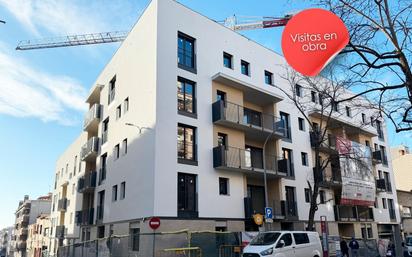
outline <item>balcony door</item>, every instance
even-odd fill
[[[263,169],[263,149],[246,145],[245,148],[245,161],[246,167],[251,168],[258,168]]]
[[[296,209],[296,202],[295,189],[296,188],[287,186],[285,187],[286,197],[286,202],[287,214],[290,216],[297,216]]]
[[[243,111],[245,112],[243,112],[244,118],[243,116],[244,122],[243,120],[244,124],[252,125],[260,127],[262,126],[262,120],[261,113],[257,111],[252,110],[245,107]]]
[[[197,217],[197,200],[196,179],[196,175],[183,173],[179,173],[178,176],[178,217]]]
[[[252,214],[259,213],[263,215],[264,213],[265,201],[264,190],[264,186],[247,185],[247,194],[251,201],[252,210]]]

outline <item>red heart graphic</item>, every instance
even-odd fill
[[[295,15],[287,24],[282,34],[282,50],[286,60],[290,66],[302,74],[308,76],[317,76],[322,70],[349,42],[349,33],[345,25],[340,18],[331,12],[321,9],[315,8],[302,11]]]

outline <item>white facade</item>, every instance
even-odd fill
[[[94,220],[90,231],[92,239],[96,234],[95,226],[108,226],[104,232],[107,236],[110,224],[114,234],[128,233],[132,223],[143,224],[146,217],[157,216],[166,220],[161,229],[165,231],[188,227],[214,229],[217,223],[225,225],[228,230],[244,230],[245,209],[244,198],[248,196],[248,183],[262,184],[262,177],[251,177],[241,172],[214,169],[213,148],[217,146],[216,131],[223,128],[212,121],[212,104],[216,101],[215,90],[223,81],[243,87],[232,90],[241,94],[245,105],[253,106],[265,101],[275,116],[280,116],[281,111],[289,114],[292,140],[275,139],[271,143],[277,156],[283,147],[292,150],[295,177],[274,179],[269,190],[275,199],[281,201],[286,200],[286,187],[294,187],[298,221],[282,220],[276,226],[287,225],[297,229],[303,229],[308,218],[309,204],[305,202],[304,189],[312,173],[312,152],[308,125],[305,131],[298,130],[299,111],[275,87],[265,84],[264,70],[273,72],[273,83],[279,86],[290,87],[280,77],[280,67],[287,64],[282,56],[171,0],[153,0],[115,54],[96,80],[88,99],[91,107],[97,102],[103,106],[97,129],[92,131],[87,129],[57,162],[57,171],[64,170],[67,163],[72,163],[81,150],[81,146],[92,136],[100,137],[100,146],[96,157],[83,162],[81,172],[74,175],[60,174],[53,197],[60,195],[60,185],[68,182],[68,189],[83,175],[93,170],[99,171],[103,166],[101,156],[107,153],[106,179],[97,185],[94,191],[84,194],[65,194],[70,203],[63,223],[56,223],[61,214],[55,210],[52,215],[52,224],[67,226],[67,237],[81,237],[79,226],[69,221],[67,215],[85,208],[85,197],[93,196]],[[178,212],[178,173],[196,174],[196,209],[198,218],[192,218],[182,224]],[[197,165],[183,164],[177,160],[177,141],[176,137],[178,124],[185,124],[196,128],[196,139]],[[177,91],[176,84],[179,77],[195,82],[196,116],[181,115],[177,108]],[[177,67],[177,39],[179,31],[195,39],[196,71],[193,72]],[[360,236],[362,223],[373,224],[373,237],[379,237],[378,224],[399,224],[398,210],[395,219],[390,219],[388,209],[382,208],[382,198],[397,200],[395,193],[377,193],[378,208],[373,208],[374,221],[356,223],[352,233]],[[316,215],[316,221],[323,214],[330,222],[332,235],[340,233],[334,214],[334,201],[321,205]],[[373,169],[390,172],[390,184],[395,188],[390,157],[388,153],[388,165],[376,164]],[[229,178],[229,195],[219,195],[219,177]],[[350,118],[345,118],[347,123],[361,124],[361,113],[371,116],[367,109]],[[223,66],[223,51],[232,55],[233,70]],[[371,143],[388,147],[386,129],[383,128],[384,141],[374,136]],[[241,59],[250,63],[250,76],[241,74],[240,67]],[[105,194],[103,202],[104,209],[102,219],[98,218],[100,202],[99,193],[104,190]],[[301,162],[301,151],[308,154],[309,166],[303,166]],[[109,104],[111,81],[116,80],[114,98]],[[374,127],[363,128],[367,134],[377,135]],[[333,198],[333,191],[325,189],[327,197]],[[104,122],[109,117],[108,132],[104,132],[106,126]],[[122,183],[125,183],[125,197],[121,194]],[[102,143],[102,134],[107,135],[107,142]],[[117,198],[111,193],[117,185]],[[119,157],[117,158],[117,145],[119,145]],[[121,118],[117,113],[120,105]],[[141,230],[148,230],[139,224]],[[73,166],[69,164],[69,174]],[[135,126],[144,127],[141,131]],[[253,96],[245,94],[251,91]]]

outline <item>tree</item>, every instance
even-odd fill
[[[331,166],[335,164],[343,156],[336,151],[337,137],[331,138],[328,133],[334,129],[333,125],[335,121],[343,118],[342,108],[338,112],[338,105],[341,99],[347,99],[350,94],[347,89],[351,85],[348,81],[336,79],[336,73],[329,67],[328,71],[328,78],[335,78],[333,81],[320,76],[314,77],[307,77],[301,75],[286,65],[284,75],[280,76],[287,82],[286,85],[275,85],[286,97],[286,101],[290,101],[299,111],[309,125],[311,144],[314,153],[313,157],[314,161],[313,173],[307,177],[307,183],[310,195],[310,207],[308,217],[308,230],[314,230],[314,217],[320,203],[318,199],[321,183],[328,179],[331,174]],[[347,153],[344,154],[345,158],[353,158],[361,169],[367,167],[365,160],[370,161],[370,156],[361,156],[353,149],[348,149]],[[346,101],[346,105],[350,104],[351,108],[352,116],[358,115],[367,101],[359,97],[350,101]],[[369,121],[359,125],[359,128],[370,125]],[[332,201],[331,198],[326,201]]]
[[[339,64],[346,78],[350,78],[352,89],[356,94],[348,98],[340,99],[339,102],[350,101],[359,96],[366,96],[373,104],[368,107],[373,107],[380,112],[378,116],[387,118],[394,126],[397,132],[412,130],[412,71],[411,67],[412,47],[412,2],[408,0],[395,0],[391,1],[385,0],[312,0],[316,3],[328,9],[340,17],[346,25],[350,34],[350,41],[347,47],[340,53]]]

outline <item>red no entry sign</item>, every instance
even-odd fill
[[[149,225],[151,229],[155,230],[159,228],[161,223],[159,218],[157,217],[152,217],[149,221]]]

